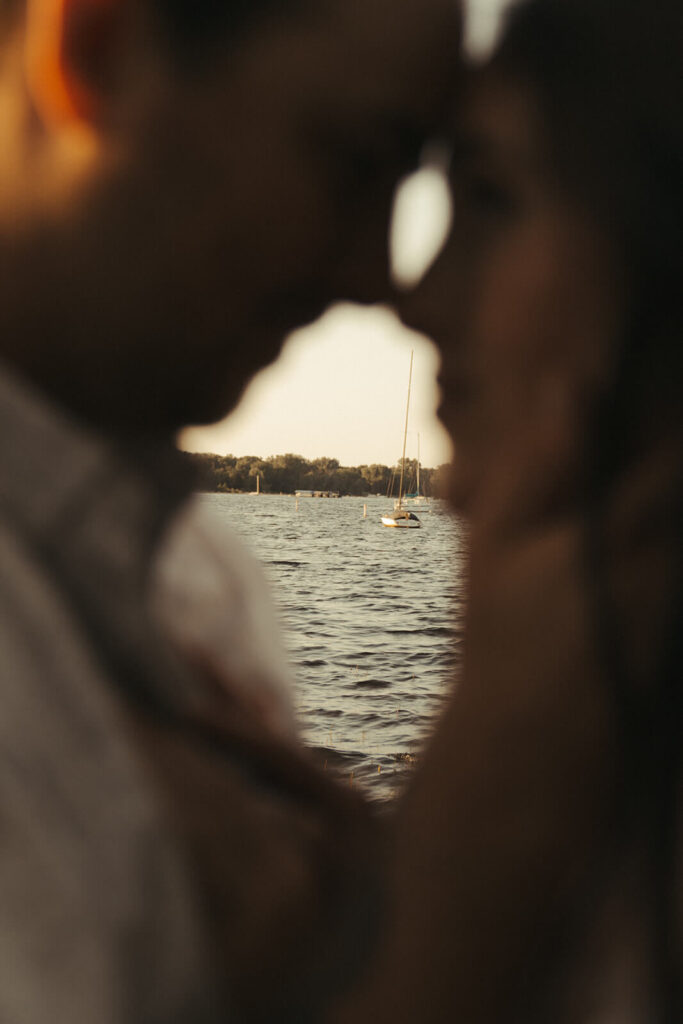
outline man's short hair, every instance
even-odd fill
[[[205,57],[210,50],[223,52],[228,41],[236,40],[264,15],[273,14],[279,16],[301,4],[304,0],[149,0],[153,5],[175,55],[185,62],[192,62],[193,57]]]
[[[151,6],[174,52],[179,56],[191,59],[192,55],[198,55],[212,48],[224,48],[225,42],[234,36],[238,37],[263,15],[271,12],[280,13],[289,8],[293,8],[302,0],[144,0]],[[27,0],[0,0],[0,21],[17,14]]]
[[[163,22],[180,42],[192,43],[206,40],[217,32],[238,32],[247,26],[249,22],[270,8],[275,9],[289,6],[287,0],[220,0],[151,0]]]

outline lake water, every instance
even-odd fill
[[[319,751],[329,770],[339,771],[351,784],[364,786],[374,799],[391,799],[399,790],[452,685],[460,648],[464,602],[464,534],[443,503],[434,500],[432,511],[421,515],[421,530],[388,529],[380,524],[380,517],[392,504],[386,498],[296,499],[290,496],[209,494],[202,498],[213,515],[229,521],[261,562],[271,582],[297,679],[295,701],[304,740]]]

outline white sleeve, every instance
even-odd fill
[[[190,1020],[203,1024],[217,1020],[201,987],[211,989],[210,961],[192,885],[158,805],[156,791],[129,740],[114,689],[90,653],[87,637],[53,585],[8,542],[0,529],[0,847],[0,1023],[5,1024],[168,1024]]]
[[[207,662],[227,686],[250,702],[257,704],[273,727],[291,737],[295,730],[291,697],[292,675],[268,585],[260,567],[228,526],[221,523],[196,496],[189,503],[170,529],[157,556],[152,579],[151,606],[154,617],[177,647],[191,657]]]

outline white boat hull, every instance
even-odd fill
[[[381,521],[384,526],[392,528],[411,529],[420,528],[420,521],[416,518],[397,518],[391,514],[386,516],[382,516]]]

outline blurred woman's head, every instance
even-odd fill
[[[683,91],[680,68],[683,39],[683,14],[678,3],[662,0],[654,7],[635,0],[626,0],[617,6],[604,0],[532,0],[511,9],[502,43],[489,71],[526,82],[540,102],[548,154],[557,177],[586,203],[612,233],[633,270],[665,272],[681,261],[681,183],[683,171],[683,130],[680,114]]]
[[[683,160],[682,93],[683,13],[673,0],[652,7],[629,0],[617,6],[605,0],[531,0],[512,9],[498,51],[487,66],[474,70],[458,110],[454,167],[455,225],[450,246],[414,299],[406,303],[406,317],[433,335],[443,350],[443,418],[456,443],[454,498],[466,511],[491,500],[489,454],[500,461],[501,449],[509,448],[509,484],[522,504],[544,497],[538,508],[577,497],[585,444],[580,425],[590,430],[590,413],[605,390],[627,392],[618,364],[638,362],[636,395],[629,393],[630,412],[642,401],[651,406],[653,388],[662,411],[674,417],[681,366],[679,346],[673,344],[681,322],[680,272],[683,265]],[[515,463],[525,445],[533,447],[535,464],[544,481],[529,480]]]
[[[457,110],[453,180],[455,214],[453,235],[440,260],[405,307],[405,318],[437,339],[442,353],[442,417],[455,442],[452,500],[470,516],[474,551],[498,551],[497,542],[517,543],[518,557],[552,561],[552,546],[570,531],[578,539],[574,561],[585,593],[587,658],[595,655],[613,712],[620,754],[615,801],[624,836],[638,837],[652,866],[643,889],[653,938],[653,965],[661,1005],[675,1006],[678,967],[671,923],[675,871],[677,786],[680,778],[681,650],[681,524],[683,520],[682,438],[683,216],[683,9],[678,1],[530,0],[511,11],[499,49],[487,65],[473,70]],[[567,635],[578,625],[566,620]]]
[[[649,5],[639,0],[532,0],[512,10],[500,49],[482,79],[517,84],[534,111],[543,157],[544,179],[577,206],[607,247],[607,260],[617,287],[612,296],[616,315],[610,331],[597,331],[593,342],[605,355],[601,381],[577,420],[581,466],[576,500],[584,530],[584,572],[594,616],[593,632],[607,688],[612,695],[621,744],[621,802],[626,828],[641,837],[649,856],[653,970],[662,1019],[680,1019],[680,925],[676,921],[677,813],[681,766],[680,750],[682,630],[683,419],[680,394],[683,381],[683,118],[683,9],[677,0],[661,0]],[[593,255],[586,249],[583,267],[577,260],[565,266],[565,274],[580,280]],[[585,349],[590,335],[562,339]]]
[[[638,391],[648,384],[657,387],[661,404],[669,383],[680,382],[681,365],[680,346],[676,343],[683,316],[683,290],[679,282],[683,263],[683,110],[683,8],[674,0],[660,0],[655,6],[632,0],[615,5],[605,0],[535,0],[512,9],[501,48],[492,63],[491,73],[525,82],[538,101],[548,167],[562,189],[574,195],[613,244],[623,277],[627,335],[620,338],[621,358],[638,361]],[[678,403],[672,390],[668,397]]]

